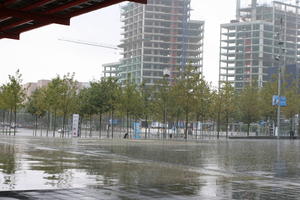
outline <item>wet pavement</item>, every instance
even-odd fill
[[[300,199],[300,140],[207,140],[186,142],[182,141],[142,140],[107,139],[103,140],[93,139],[70,139],[22,136],[6,136],[0,135],[0,199],[151,199],[255,199]]]

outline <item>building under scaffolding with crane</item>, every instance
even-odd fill
[[[128,3],[121,8],[121,19],[123,23],[123,38],[120,45],[123,51],[123,57],[119,63],[105,64],[103,73],[105,77],[117,76],[122,84],[129,76],[135,83],[139,84],[143,82],[147,85],[153,85],[164,77],[167,73],[170,80],[175,78],[185,66],[189,63],[197,68],[199,72],[202,72],[203,62],[203,47],[204,21],[190,20],[190,0],[149,0],[147,5],[142,5],[134,3]]]
[[[279,1],[257,0],[237,0],[236,19],[226,24],[221,24],[220,43],[220,55],[219,78],[219,83],[230,82],[237,89],[241,89],[251,83],[256,82],[260,88],[269,80],[268,69],[299,63],[300,59],[300,12],[299,1],[291,1],[283,0]]]

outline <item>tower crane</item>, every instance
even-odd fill
[[[66,42],[69,42],[79,44],[88,45],[98,47],[106,48],[108,49],[119,50],[122,49],[117,46],[105,44],[98,43],[94,42],[79,40],[74,40],[62,38],[58,38],[58,40]]]

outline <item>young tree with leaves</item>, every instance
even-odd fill
[[[109,77],[111,78],[105,79],[106,94],[107,100],[107,111],[110,112],[111,124],[111,135],[113,139],[114,133],[114,122],[113,124],[114,115],[120,101],[120,92],[121,90],[116,78],[115,78]],[[109,131],[107,136],[109,137]]]
[[[56,78],[52,79],[45,89],[45,103],[47,104],[48,112],[49,112],[53,115],[52,122],[53,137],[55,137],[55,134],[57,126],[57,116],[59,109],[60,103],[59,103],[61,95],[62,90],[61,86],[62,84],[62,80],[58,75]]]
[[[18,69],[15,74],[16,75],[9,75],[9,82],[3,86],[3,87],[4,101],[10,111],[10,125],[12,128],[12,116],[14,116],[13,122],[14,120],[14,127],[13,125],[14,131],[14,135],[16,134],[17,118],[17,109],[21,107],[22,106],[25,99],[25,94],[24,90],[22,86],[22,75]]]
[[[177,102],[178,106],[180,106],[184,114],[185,122],[184,138],[187,139],[188,135],[188,127],[190,120],[191,115],[194,109],[196,104],[197,104],[196,93],[197,86],[199,85],[201,78],[200,80],[201,75],[197,70],[196,68],[190,65],[189,65],[187,66],[186,66],[182,75],[175,83],[174,87],[177,92]]]
[[[64,76],[60,87],[61,91],[59,100],[59,110],[63,118],[62,131],[62,137],[64,137],[66,129],[66,121],[70,115],[71,114],[76,110],[76,103],[77,97],[78,85],[77,81],[74,80],[74,74],[70,75],[71,74],[68,74]]]
[[[236,96],[235,91],[231,83],[227,82],[220,88],[220,90],[219,95],[223,96],[220,98],[222,99],[221,106],[222,114],[223,114],[222,118],[224,118],[226,126],[225,128],[226,132],[226,139],[228,136],[228,131],[229,121],[234,118],[235,112],[237,108],[236,107]]]
[[[81,125],[84,119],[84,118],[89,117],[90,125],[90,135],[91,137],[92,128],[92,124],[91,126],[92,120],[92,115],[97,113],[94,105],[92,100],[93,98],[93,89],[92,87],[90,88],[85,88],[81,90],[80,91],[78,95],[78,102],[77,111],[80,116],[80,133],[81,131]]]
[[[194,107],[194,117],[197,123],[196,128],[196,138],[198,135],[198,122],[203,122],[207,119],[209,118],[210,107],[211,101],[211,90],[209,84],[205,81],[203,77],[199,76],[199,81],[195,87],[194,92],[195,90],[195,95],[196,101]]]
[[[255,122],[259,120],[261,115],[261,112],[259,104],[259,90],[257,86],[257,84],[253,83],[248,85],[242,90],[238,96],[238,108],[240,116],[241,121],[247,124],[247,136],[249,136],[250,128],[251,123]]]
[[[171,101],[171,90],[170,81],[168,80],[168,76],[164,76],[162,80],[157,83],[154,93],[154,98],[153,105],[154,109],[153,109],[155,114],[155,118],[159,120],[159,121],[163,121],[163,138],[166,138],[166,126],[168,113],[170,112],[171,108],[170,99]]]
[[[0,88],[0,109],[2,113],[2,131],[4,134],[5,128],[5,122],[6,114],[8,107],[6,106],[8,106],[6,102],[5,87],[3,84]]]
[[[153,86],[146,86],[145,83],[142,83],[140,86],[141,100],[141,104],[142,110],[141,108],[142,116],[145,120],[145,130],[144,137],[147,138],[148,134],[147,129],[148,131],[149,126],[148,121],[150,118],[152,114],[153,104]]]
[[[28,100],[26,103],[26,110],[35,117],[35,129],[34,133],[36,136],[36,134],[38,127],[38,119],[42,117],[46,114],[46,110],[44,102],[44,94],[42,89],[38,89],[33,92],[33,93],[28,99]]]
[[[275,123],[276,117],[276,107],[272,105],[272,99],[273,95],[276,95],[278,91],[277,87],[278,87],[277,81],[270,81],[272,82],[265,83],[264,87],[260,88],[259,95],[259,103],[261,114],[262,120],[266,121],[266,127],[268,127],[272,125],[272,123]]]
[[[90,92],[91,90],[90,104],[94,107],[95,111],[96,112],[94,113],[99,115],[99,138],[101,138],[102,121],[102,117],[109,109],[108,104],[109,98],[108,93],[109,95],[109,87],[108,80],[104,79],[101,79],[103,80],[91,82],[90,85],[91,83]]]
[[[126,115],[126,131],[129,135],[129,128],[130,124],[129,123],[129,119],[133,117],[135,121],[141,116],[142,112],[141,110],[142,110],[141,106],[142,100],[140,93],[136,84],[131,81],[129,77],[125,84],[121,89],[120,99],[119,110],[121,113]]]
[[[300,98],[299,89],[296,84],[294,84],[287,88],[285,88],[284,94],[287,99],[287,106],[283,107],[282,109],[284,116],[290,120],[290,131],[294,131],[293,128],[293,120],[296,114],[298,114],[300,110]]]

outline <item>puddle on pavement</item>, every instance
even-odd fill
[[[151,141],[109,140],[73,139],[18,137],[9,137],[1,136],[0,147],[0,190],[19,190],[77,188],[90,188],[95,189],[106,188],[113,194],[121,194],[128,196],[135,194],[156,198],[174,199],[175,196],[181,199],[203,198],[208,199],[240,199],[284,197],[284,195],[289,195],[289,199],[297,199],[300,192],[300,172],[299,168],[300,158],[298,152],[300,145],[298,141],[236,141],[210,141],[192,142],[170,141]],[[288,190],[292,194],[286,194]]]

